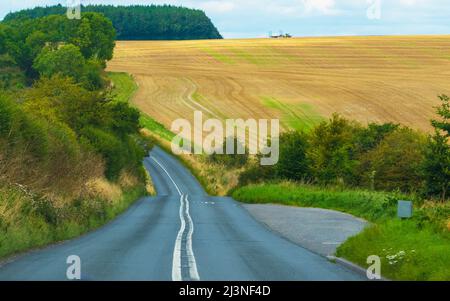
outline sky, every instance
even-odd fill
[[[264,37],[268,36],[270,32],[277,34],[281,32],[299,36],[369,35],[426,34],[450,34],[450,0],[444,0],[149,0],[81,0],[82,4],[109,4],[118,5],[141,4],[169,4],[201,9],[205,11],[225,38],[241,38]],[[80,0],[0,0],[0,19],[4,17],[7,13],[25,8],[58,4],[63,4]]]

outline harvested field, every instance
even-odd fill
[[[117,42],[115,57],[109,64],[109,71],[124,71],[134,75],[140,88],[134,98],[135,105],[158,121],[170,128],[172,121],[178,118],[192,119],[194,110],[201,110],[210,117],[229,118],[280,118],[284,128],[306,129],[335,112],[362,122],[396,122],[427,131],[432,130],[428,122],[434,115],[438,94],[450,94],[450,36],[392,36],[388,37],[340,37],[318,38],[184,41],[135,41]]]

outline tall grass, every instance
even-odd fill
[[[234,191],[233,197],[238,200],[245,203],[273,203],[293,206],[323,208],[337,210],[361,217],[371,221],[375,221],[392,217],[396,215],[394,204],[396,199],[405,198],[407,197],[397,194],[392,194],[362,190],[348,190],[332,187],[325,189],[318,187],[307,185],[301,185],[291,182],[284,182],[282,183],[264,184],[252,185],[243,187]]]
[[[99,227],[112,220],[127,209],[131,204],[145,193],[144,185],[138,185],[123,192],[116,198],[108,201],[97,198],[83,199],[76,200],[71,203],[61,207],[57,207],[49,201],[30,194],[18,187],[0,187],[0,258],[34,248],[42,247],[49,244],[74,238]]]

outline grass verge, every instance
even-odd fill
[[[247,203],[270,203],[294,206],[323,208],[341,211],[369,220],[373,223],[361,233],[351,238],[338,248],[337,256],[345,258],[363,267],[367,266],[366,259],[371,255],[379,255],[382,261],[382,273],[386,278],[401,280],[450,280],[450,233],[447,225],[450,214],[450,204],[439,204],[422,201],[415,197],[411,197],[415,204],[414,218],[407,220],[401,220],[396,217],[396,204],[398,199],[402,199],[408,197],[400,194],[359,190],[345,190],[337,188],[323,188],[293,183],[255,184],[235,190],[232,196],[237,200]]]
[[[58,208],[54,207],[50,202],[32,197],[27,193],[17,188],[0,188],[0,193],[3,199],[0,208],[6,218],[0,220],[0,259],[11,255],[31,249],[43,247],[50,244],[75,238],[90,231],[94,230],[106,224],[128,209],[131,204],[147,193],[143,185],[138,185],[124,191],[119,198],[110,202],[99,199],[79,200]]]

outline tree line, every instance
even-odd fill
[[[101,5],[88,5],[81,8],[82,12],[93,12],[102,14],[111,20],[116,31],[118,40],[180,40],[203,39],[221,39],[222,37],[217,29],[203,11],[196,9],[192,9],[167,5],[153,5],[147,6],[143,5],[123,6]],[[4,22],[8,23],[13,21],[44,17],[51,15],[62,15],[66,14],[67,7],[60,5],[45,7],[38,7],[8,14],[4,19]]]
[[[437,108],[437,119],[431,121],[435,132],[429,135],[398,124],[391,123],[363,125],[335,114],[327,121],[322,122],[310,131],[292,131],[284,133],[280,136],[280,160],[275,166],[260,166],[257,159],[252,161],[247,155],[237,155],[233,157],[222,155],[210,156],[209,161],[235,167],[245,167],[245,171],[240,176],[239,187],[255,183],[285,180],[325,186],[335,186],[385,191],[397,191],[419,195],[424,197],[440,199],[444,201],[449,199],[450,177],[450,97],[443,95],[439,97],[442,105]]]

